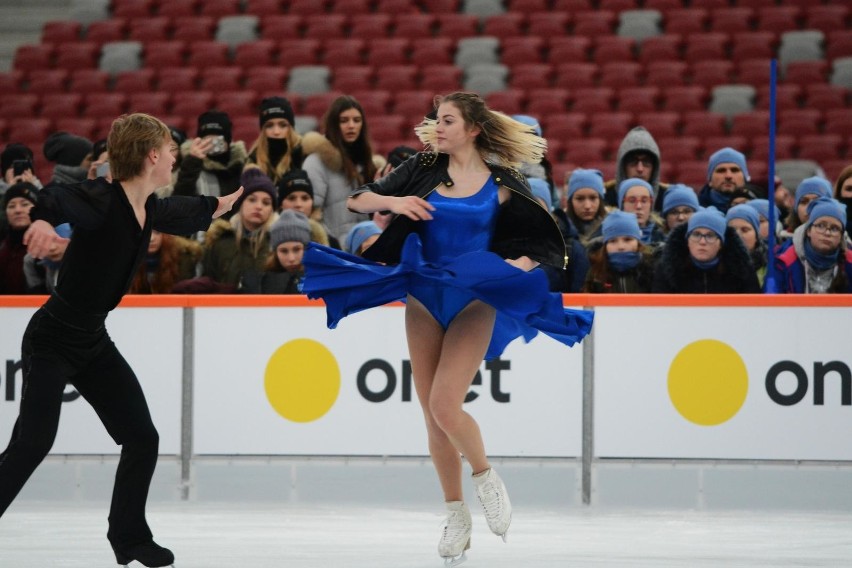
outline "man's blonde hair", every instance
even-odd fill
[[[151,149],[159,148],[165,141],[172,139],[170,131],[164,123],[155,117],[142,113],[135,113],[127,115],[122,115],[113,121],[107,140],[107,147],[111,172],[114,179],[121,181],[128,180],[140,175],[143,171],[144,161]]]

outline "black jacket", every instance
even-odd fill
[[[533,198],[525,178],[518,171],[488,163],[496,183],[512,190],[512,197],[500,206],[490,250],[504,258],[516,258],[525,255],[535,261],[562,268],[567,264],[566,247],[558,226],[549,213]],[[452,186],[453,182],[447,171],[449,155],[421,151],[379,180],[362,186],[352,192],[352,196],[369,191],[384,195],[402,196],[415,195],[424,198],[440,184]],[[402,246],[407,235],[415,231],[414,221],[405,216],[397,215],[376,242],[365,251],[364,257],[377,261],[394,264],[399,261]]]
[[[716,267],[708,270],[702,270],[695,266],[690,258],[686,234],[689,224],[683,223],[672,230],[666,241],[655,270],[652,291],[659,293],[760,293],[761,289],[748,252],[734,228],[727,227],[725,233],[725,241],[720,251],[721,261]]]

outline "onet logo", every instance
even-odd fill
[[[668,371],[668,392],[673,406],[686,420],[702,426],[717,426],[733,418],[741,409],[749,390],[749,376],[742,358],[732,347],[718,340],[704,339],[686,345],[674,358]],[[852,371],[846,363],[840,360],[828,361],[814,361],[811,377],[803,366],[795,361],[783,360],[775,363],[767,369],[764,379],[764,386],[767,397],[778,406],[789,407],[804,403],[809,396],[815,408],[826,405],[826,389],[830,394],[829,403],[835,403],[834,393],[839,394],[840,406],[852,406]]]

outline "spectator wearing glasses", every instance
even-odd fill
[[[669,184],[661,184],[659,180],[661,159],[659,147],[650,132],[641,126],[637,126],[628,132],[622,141],[617,152],[616,165],[616,178],[605,183],[606,204],[612,207],[618,207],[618,189],[624,180],[632,178],[639,178],[649,183],[652,187],[656,200],[652,208],[656,211],[661,211],[664,196]]]
[[[808,221],[794,231],[791,244],[776,257],[776,267],[779,273],[778,283],[780,292],[789,293],[852,293],[852,254],[843,235],[847,220],[847,213],[844,205],[833,199],[823,197],[810,202],[808,206]]]
[[[701,206],[706,207],[712,206],[724,214],[732,206],[732,202],[736,194],[745,188],[746,182],[750,179],[744,154],[730,147],[725,147],[712,154],[708,162],[707,183],[699,193],[699,202]]]
[[[677,226],[688,221],[694,213],[699,210],[699,205],[697,195],[693,188],[682,184],[672,184],[669,187],[664,198],[662,211],[664,222],[664,232],[667,234]]]
[[[620,183],[618,191],[618,206],[620,210],[635,214],[642,234],[640,240],[643,244],[654,246],[665,240],[665,235],[662,221],[657,214],[653,212],[653,205],[655,197],[654,190],[650,183],[638,178],[629,178]]]
[[[659,293],[690,293],[697,294],[720,293],[760,293],[760,286],[747,251],[735,229],[726,226],[725,217],[714,208],[707,208],[694,214],[689,221],[674,228],[666,241],[655,270],[652,291]]]
[[[768,259],[768,248],[766,243],[760,236],[761,223],[759,214],[756,209],[746,204],[741,204],[730,208],[726,215],[727,226],[734,228],[748,251],[751,259],[753,268],[762,287],[766,276]]]
[[[802,180],[796,189],[794,199],[794,205],[787,218],[785,224],[785,230],[781,235],[784,240],[789,239],[799,227],[807,223],[808,219],[809,204],[813,201],[822,198],[832,198],[832,188],[830,183],[825,179],[817,176],[813,176]]]

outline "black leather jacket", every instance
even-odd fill
[[[524,255],[538,262],[563,268],[568,262],[565,244],[560,231],[554,219],[534,198],[523,175],[510,168],[489,164],[496,184],[507,187],[513,195],[500,206],[490,250],[504,258],[517,258]],[[370,191],[383,195],[403,196],[414,195],[424,198],[441,183],[449,187],[454,184],[447,171],[449,155],[421,151],[379,180],[362,186],[352,192],[352,197],[364,192]],[[372,260],[393,264],[399,261],[402,246],[407,235],[415,230],[414,221],[405,216],[397,215],[374,244],[365,251],[364,257]]]

